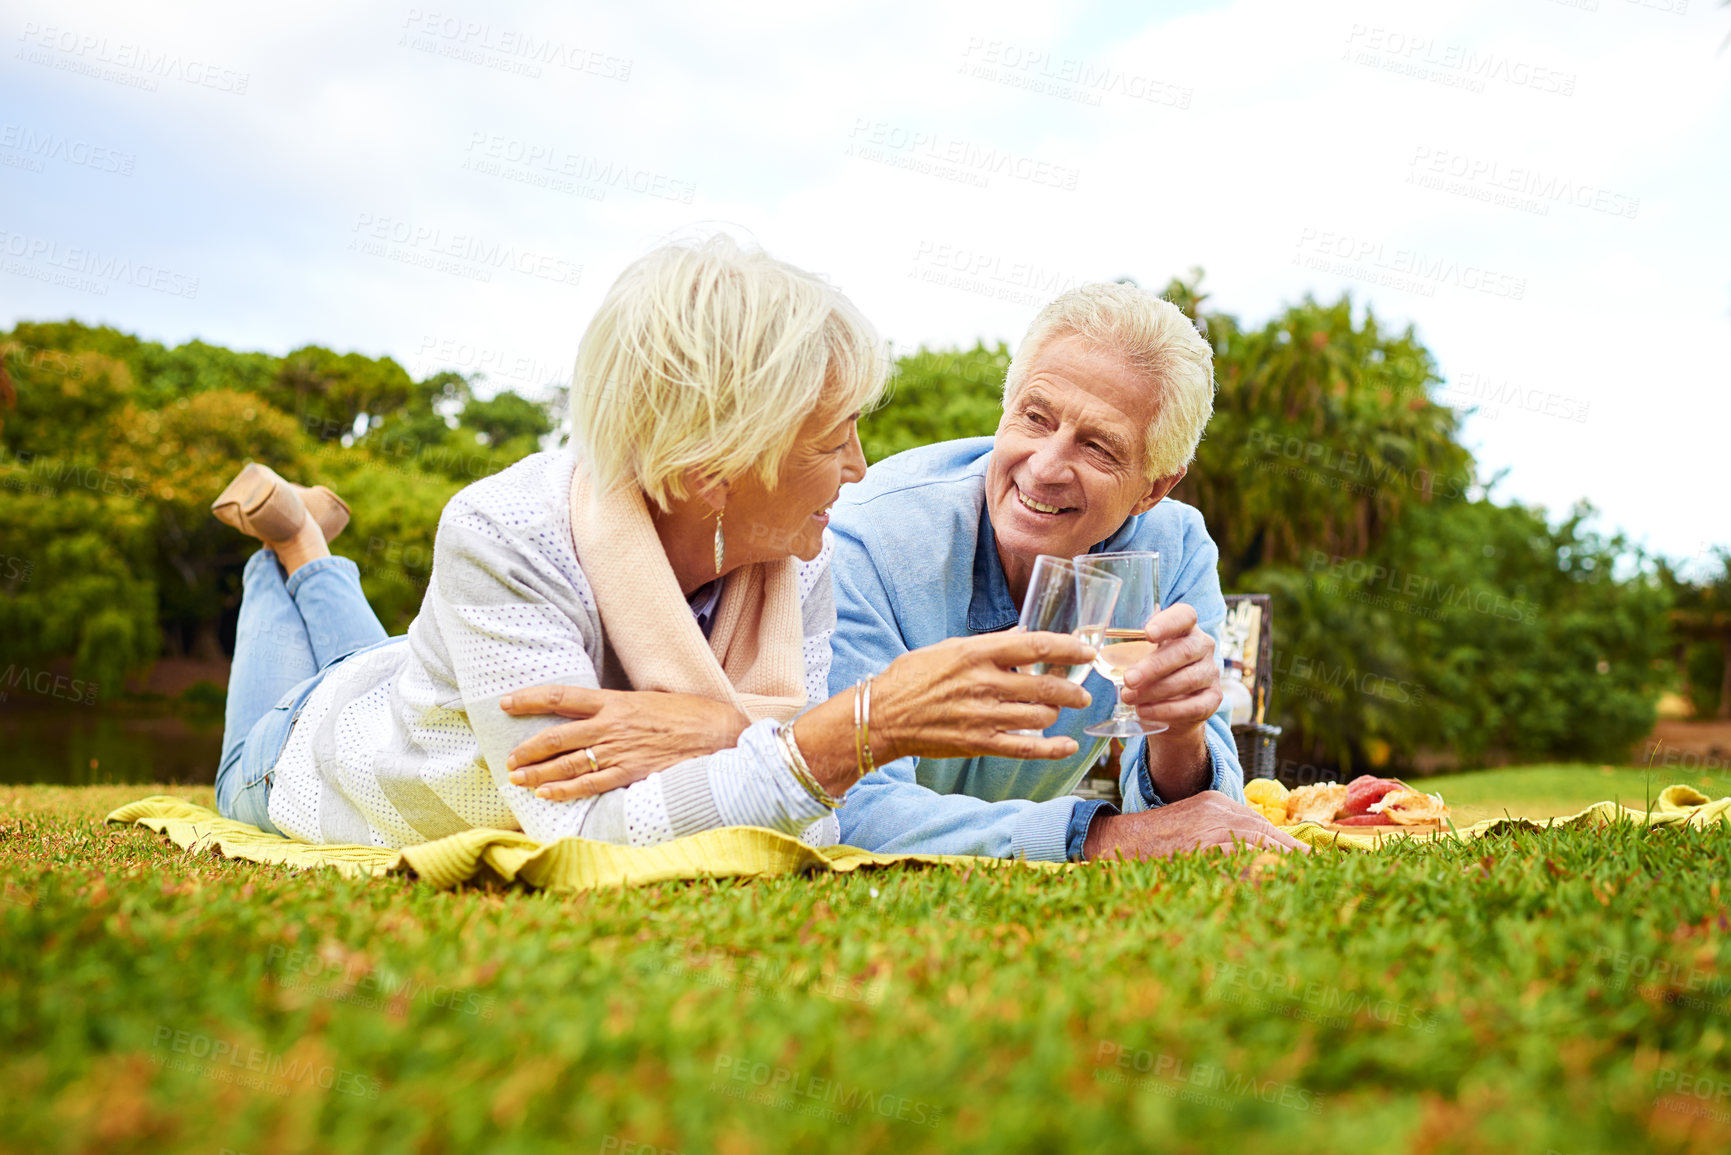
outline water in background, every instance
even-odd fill
[[[223,726],[221,713],[97,713],[88,709],[44,710],[0,710],[0,783],[74,785],[125,783],[211,784],[214,780],[220,753]]]

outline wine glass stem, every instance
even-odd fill
[[[1124,684],[1122,676],[1112,679],[1115,690],[1115,706],[1111,721],[1118,722],[1134,721],[1136,717],[1134,708],[1123,700]]]

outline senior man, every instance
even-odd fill
[[[1217,574],[1217,550],[1197,510],[1165,497],[1184,475],[1213,408],[1212,351],[1183,312],[1151,292],[1123,284],[1090,284],[1061,295],[1036,317],[1009,368],[997,434],[918,448],[879,462],[833,509],[837,622],[830,687],[833,694],[883,670],[900,654],[932,643],[1013,628],[1037,556],[1147,549],[1160,552],[1161,609],[1145,627],[1156,651],[1127,673],[1125,697],[1146,723],[1167,723],[1168,731],[1127,741],[1121,764],[1125,811],[1069,794],[1107,744],[1082,732],[1113,709],[1108,682],[1091,674],[1092,706],[1064,712],[1045,733],[1076,738],[1078,755],[1060,760],[985,757],[899,760],[855,784],[839,814],[844,842],[878,851],[945,853],[1071,861],[1117,856],[1144,857],[1218,845],[1245,844],[1303,848],[1243,804],[1243,783],[1213,653],[1225,609]]]

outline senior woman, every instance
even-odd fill
[[[848,300],[815,276],[721,238],[658,249],[629,268],[611,288],[581,340],[571,399],[571,449],[536,454],[459,492],[440,517],[430,589],[406,636],[388,639],[361,594],[356,566],[327,549],[348,511],[329,490],[300,488],[250,464],[213,505],[215,515],[265,543],[247,563],[216,797],[222,814],[306,841],[405,846],[473,827],[519,829],[540,840],[569,835],[642,846],[720,826],[756,825],[832,844],[841,795],[875,764],[904,756],[996,752],[1056,758],[1075,753],[1074,741],[1012,733],[1051,724],[1059,708],[1085,705],[1087,694],[1059,677],[1017,674],[1021,664],[1088,661],[1092,652],[1073,639],[1041,633],[954,641],[904,655],[880,675],[825,701],[835,614],[824,528],[841,484],[864,475],[855,419],[882,391],[884,362],[874,333]],[[630,785],[581,799],[546,798],[512,780],[507,754],[548,723],[507,713],[511,691],[553,683],[627,692],[634,726],[659,735],[664,767]],[[593,771],[603,769],[593,746],[582,752]]]

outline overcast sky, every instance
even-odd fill
[[[1683,557],[1731,540],[1731,103],[1731,11],[1706,0],[1495,0],[1449,4],[1266,0],[1213,3],[936,3],[304,4],[288,7],[7,2],[0,34],[0,323],[71,316],[174,344],[191,338],[278,353],[309,343],[397,358],[417,375],[453,367],[523,391],[566,376],[586,317],[623,265],[671,233],[723,226],[839,283],[898,347],[1016,340],[1042,302],[1072,283],[1130,275],[1148,286],[1200,265],[1216,306],[1258,325],[1286,303],[1348,292],[1391,322],[1415,324],[1449,381],[1444,400],[1481,407],[1466,432],[1487,471],[1506,470],[1496,495],[1562,510],[1584,497],[1649,546]]]

